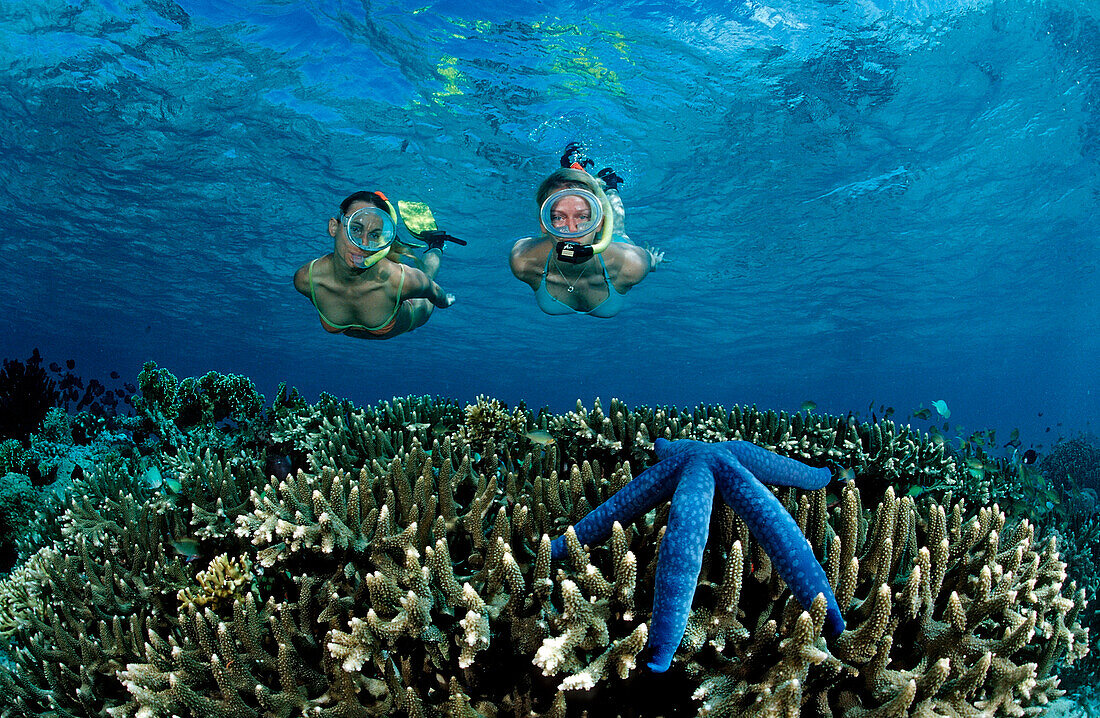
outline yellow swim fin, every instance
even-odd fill
[[[439,229],[430,208],[427,203],[403,200],[398,200],[399,213],[408,231],[415,237],[419,239],[420,235]]]
[[[445,242],[450,241],[460,245],[467,245],[466,241],[451,236],[438,227],[431,210],[426,203],[404,200],[398,200],[399,213],[406,228],[413,237],[424,242],[427,248],[442,250]]]

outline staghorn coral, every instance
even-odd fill
[[[47,566],[58,558],[58,552],[51,548],[43,548],[17,568],[0,583],[0,645],[6,646],[10,638],[16,634],[21,625],[26,625],[33,617],[42,621],[46,620],[46,606],[42,598],[42,588],[48,575]]]
[[[475,403],[465,407],[465,418],[460,431],[460,438],[470,443],[477,453],[487,455],[495,455],[502,451],[504,446],[526,432],[528,419],[526,413],[520,408],[511,411],[499,400],[478,395]]]
[[[0,475],[0,569],[5,571],[11,568],[18,550],[18,542],[27,531],[34,518],[36,509],[39,503],[39,495],[32,485],[29,477],[18,473],[11,472]]]
[[[820,638],[826,608],[820,596],[811,612],[802,612],[788,599],[758,607],[743,601],[735,635],[729,636],[721,613],[698,617],[707,641],[688,667],[702,682],[696,696],[704,701],[701,713],[752,715],[764,709],[795,715],[811,709],[830,716],[839,706],[842,715],[1021,715],[1038,713],[1046,702],[1062,694],[1051,672],[1058,660],[1079,658],[1087,649],[1087,634],[1075,621],[1084,603],[1084,592],[1069,584],[1067,596],[1062,594],[1066,573],[1053,541],[1036,542],[1034,528],[1025,518],[1006,528],[1007,517],[996,507],[984,507],[964,521],[964,504],[916,506],[909,497],[896,498],[891,489],[869,517],[860,509],[859,490],[847,485],[833,523],[826,566],[851,626],[830,646]],[[734,544],[726,577],[744,574],[742,546]],[[748,636],[740,626],[745,623],[757,627]],[[743,584],[727,590],[743,596]]]
[[[268,441],[289,444],[305,456],[301,470],[284,477],[264,477],[255,444],[219,439],[213,449],[181,443],[152,458],[181,477],[178,497],[147,489],[124,461],[103,465],[82,481],[56,550],[35,572],[10,578],[11,611],[23,610],[8,639],[15,672],[0,668],[1,715],[114,716],[511,716],[729,714],[1013,715],[1034,710],[1058,693],[1056,667],[1083,652],[1086,636],[1076,621],[1084,596],[1064,583],[1065,568],[1052,541],[1038,541],[1031,522],[959,500],[917,502],[881,484],[895,474],[914,483],[946,483],[955,466],[935,443],[888,422],[862,426],[846,419],[703,407],[693,411],[630,409],[613,400],[608,417],[598,408],[564,419],[496,406],[504,429],[482,431],[475,445],[466,431],[466,413],[451,402],[412,397],[364,409],[324,396],[316,405],[277,401]],[[780,497],[820,556],[851,628],[830,644],[821,639],[824,603],[802,612],[745,526],[729,510],[717,505],[691,621],[673,666],[680,682],[649,691],[639,676],[657,556],[668,513],[667,505],[614,530],[608,545],[587,548],[567,538],[567,559],[552,563],[549,542],[653,461],[651,437],[709,439],[744,438],[811,463],[857,467],[857,484],[840,493],[781,491]],[[192,536],[215,568],[181,562],[166,547]],[[556,430],[559,444],[544,452],[522,438],[519,428]]]

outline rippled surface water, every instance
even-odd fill
[[[413,392],[471,398],[483,393],[561,410],[598,396],[648,404],[745,403],[794,411],[807,398],[834,414],[892,404],[900,415],[944,398],[960,424],[1022,428],[1028,444],[1091,428],[1098,409],[1100,222],[1100,6],[1083,0],[913,3],[520,2],[129,2],[35,0],[0,4],[0,257],[10,280],[0,296],[4,356],[25,358],[36,345],[49,359],[77,358],[83,371],[134,375],[147,358],[186,376],[214,369],[248,374],[268,394],[284,379],[312,398],[322,390],[365,402]],[[346,193],[362,188],[429,202],[442,226],[471,244],[448,251],[440,281],[459,301],[410,336],[370,343],[326,335],[289,280],[296,266],[331,249],[324,225]],[[668,262],[629,295],[629,307],[613,320],[543,316],[506,264],[512,240],[535,231],[534,189],[569,140],[584,140],[596,161],[622,174],[630,235],[665,249]]]

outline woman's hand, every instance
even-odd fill
[[[650,266],[649,271],[655,271],[664,258],[664,251],[660,251],[654,246],[646,244],[644,248],[649,253],[650,259]]]

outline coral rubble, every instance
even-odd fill
[[[1029,715],[1060,694],[1057,669],[1086,651],[1088,634],[1077,623],[1085,595],[1069,582],[1057,548],[1029,519],[959,497],[906,496],[907,485],[958,486],[958,469],[942,445],[888,421],[866,424],[839,417],[761,412],[753,408],[630,409],[616,401],[555,416],[480,398],[471,406],[413,396],[363,409],[326,395],[313,405],[282,393],[265,413],[250,384],[213,378],[183,381],[147,365],[137,410],[159,439],[141,464],[117,458],[74,480],[74,499],[64,514],[61,535],[0,584],[0,634],[13,666],[0,668],[1,716],[193,717],[310,716],[824,715],[883,716]],[[856,477],[840,490],[778,492],[819,556],[849,626],[835,641],[823,639],[824,600],[802,611],[747,528],[725,505],[716,504],[693,611],[672,668],[678,680],[640,703],[654,571],[668,515],[667,505],[615,529],[606,546],[583,547],[568,528],[654,461],[652,439],[746,440],[817,466],[851,469]],[[298,470],[274,476],[265,472],[269,450],[300,456]],[[550,539],[566,534],[567,559],[551,561]],[[150,463],[179,483],[146,481]],[[554,435],[553,443],[530,439],[536,430]]]

